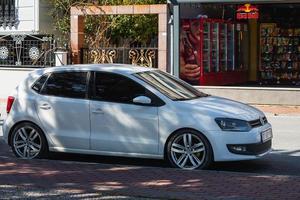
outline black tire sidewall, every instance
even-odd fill
[[[195,169],[207,169],[211,164],[213,160],[213,151],[211,146],[209,142],[206,138],[205,136],[204,136],[200,133],[198,131],[186,129],[182,129],[182,130],[177,131],[170,139],[168,142],[166,152],[166,156],[168,160],[172,167],[179,168],[173,160],[171,154],[171,148],[172,144],[177,137],[183,134],[188,133],[195,135],[201,139],[205,147],[205,155],[206,155],[203,163],[197,168]]]
[[[13,142],[16,133],[20,128],[25,127],[30,127],[36,130],[39,135],[41,139],[41,146],[42,146],[40,151],[38,155],[35,157],[33,158],[45,158],[48,154],[48,147],[46,139],[42,130],[36,125],[32,123],[28,122],[24,122],[24,123],[19,124],[13,129],[11,137],[11,141],[10,142],[13,153],[18,157],[20,157],[16,151],[14,147],[14,140]]]

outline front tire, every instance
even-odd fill
[[[12,131],[11,144],[12,149],[15,155],[23,159],[29,159],[40,158],[45,157],[48,151],[48,147],[47,144],[46,139],[41,129],[37,126],[31,123],[25,122],[27,123],[22,123],[16,126]]]
[[[194,130],[185,129],[177,132],[171,137],[168,143],[167,150],[167,157],[172,166],[178,168],[190,170],[197,169],[204,169],[208,167],[211,163],[213,159],[213,152],[211,147],[207,139],[200,133]]]

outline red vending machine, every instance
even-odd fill
[[[237,24],[223,20],[217,19],[201,18],[199,19],[186,19],[182,21],[181,38],[180,61],[181,61],[180,68],[180,77],[191,84],[198,85],[229,85],[247,82],[247,69],[240,66],[245,66],[239,64],[236,55],[241,47],[239,45],[240,35],[242,30],[238,29],[245,26],[240,24],[238,25]]]

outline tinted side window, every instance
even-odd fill
[[[47,82],[44,87],[42,93],[47,95],[64,97],[75,98],[85,98],[87,89],[87,72],[65,72],[61,73],[52,73],[48,79]]]
[[[142,95],[146,96],[146,90],[145,88],[134,81],[130,79],[120,75],[107,73],[96,72],[95,75],[95,79],[94,98],[98,100],[114,102],[127,103],[132,103],[133,98]]]
[[[48,77],[49,74],[46,74],[44,75],[37,80],[32,87],[33,90],[39,93],[40,93],[43,86]]]

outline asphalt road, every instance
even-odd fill
[[[268,119],[273,127],[273,152],[265,157],[258,160],[237,162],[219,162],[214,164],[209,170],[216,171],[226,171],[243,172],[263,174],[286,175],[295,175],[300,176],[300,116],[270,116],[269,114]],[[102,163],[122,165],[144,166],[159,167],[166,168],[170,166],[166,162],[159,160],[125,158],[101,156],[93,156],[74,154],[52,153],[49,159],[56,160],[62,160],[78,162],[95,163]],[[0,156],[14,157],[11,151],[8,147],[3,147],[4,143],[0,141],[1,151]],[[0,140],[1,140],[2,132],[0,132]]]

